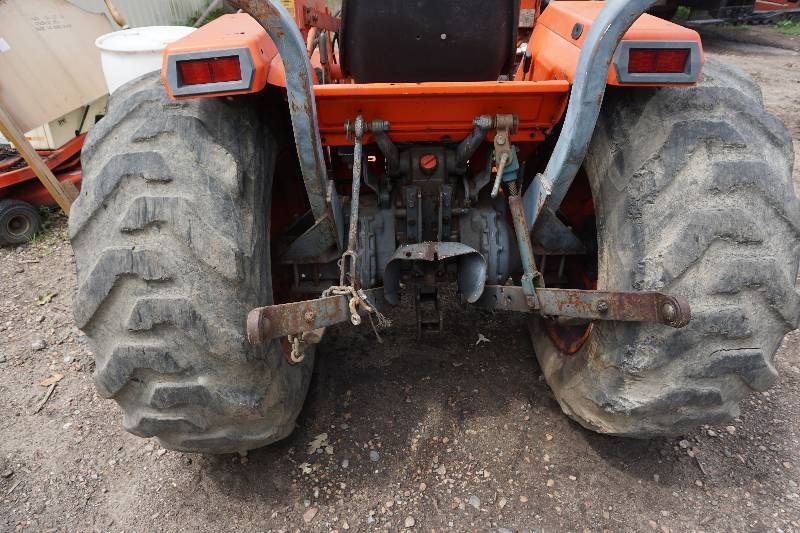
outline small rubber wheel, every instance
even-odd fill
[[[38,210],[26,202],[17,200],[0,200],[0,244],[7,245],[13,245],[22,244],[30,241],[39,230],[41,225],[41,218]]]

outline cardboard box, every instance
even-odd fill
[[[94,45],[96,38],[114,29],[105,15],[88,12],[64,0],[0,0],[0,102],[24,132],[61,118],[98,100],[107,93],[100,60],[100,54]]]

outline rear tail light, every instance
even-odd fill
[[[687,64],[689,60],[691,51],[688,49],[672,49],[666,48],[660,49],[632,48],[629,52],[628,71],[633,74],[676,74],[685,72]]]
[[[697,84],[703,64],[703,54],[699,41],[689,40],[676,40],[670,41],[624,39],[619,45],[613,61],[616,83],[622,85],[628,84],[647,85]]]
[[[242,74],[239,56],[232,56],[228,57],[201,59],[178,61],[177,66],[180,86],[189,86],[238,81],[242,80]]]

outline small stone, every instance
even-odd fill
[[[573,475],[571,475],[567,477],[572,481],[576,481],[577,479],[577,477]]]
[[[498,502],[498,506],[502,509],[506,506],[507,502],[507,500],[505,497],[501,497],[499,501]]]
[[[604,510],[602,513],[603,518],[607,520],[610,519],[610,514],[608,511]]]
[[[499,529],[498,527],[498,533],[513,533],[513,531],[509,529],[504,527],[500,527]]]
[[[435,471],[438,475],[444,476],[446,473],[446,468],[444,465],[440,465]]]
[[[690,447],[690,443],[685,439],[682,440],[678,443],[680,447],[680,448],[687,449]]]
[[[369,453],[370,460],[373,462],[377,462],[380,458],[380,453],[375,450],[371,450]]]
[[[717,437],[718,435],[716,432],[716,431],[709,429],[707,432],[708,436],[711,437]]]
[[[392,500],[387,500],[384,505],[387,509],[388,509],[394,506],[394,501]]]
[[[659,474],[654,474],[653,477],[654,482],[658,483],[660,479],[660,478]]]
[[[349,464],[349,460],[348,458],[344,458],[341,463],[341,467],[344,468],[348,468]]]
[[[350,527],[347,521],[343,521],[341,526],[343,530],[349,530],[350,528]]]
[[[318,512],[318,508],[314,507],[309,507],[311,508],[307,509],[303,515],[303,519],[305,523],[309,523],[314,519]]]
[[[158,456],[163,456],[167,451],[166,449],[162,448],[158,450],[157,449],[156,454]],[[245,459],[247,458],[243,458],[241,459]]]
[[[783,462],[782,465],[784,468],[788,470],[793,468],[793,467],[792,463],[788,462]]]
[[[31,349],[35,351],[39,351],[44,350],[47,346],[46,342],[45,341],[41,339],[36,339],[31,345]]]
[[[419,486],[419,490],[420,492],[424,492],[427,488],[427,487],[426,483],[422,482]]]
[[[406,518],[404,524],[406,528],[410,528],[415,526],[415,519],[411,516],[410,516]]]
[[[7,360],[5,355],[1,354],[0,355],[0,363],[5,363]]]
[[[547,487],[551,487],[550,488],[554,487],[555,483],[556,482],[552,479],[548,479],[546,482]]]
[[[0,474],[3,478],[9,478],[13,475],[14,471],[10,469],[6,469],[8,470],[5,470],[1,473]]]
[[[527,503],[528,501],[528,497],[523,495],[519,497],[519,501],[522,503]]]
[[[730,434],[735,434],[736,432],[736,427],[731,425],[727,426],[726,427],[726,431]]]
[[[696,480],[695,483],[695,485],[699,487],[703,487],[704,484],[703,483],[701,480]]]
[[[648,524],[651,529],[656,530],[658,529],[658,523],[653,520],[648,520]]]
[[[480,508],[481,502],[479,497],[474,495],[473,495],[471,496],[470,496],[468,501],[469,505],[476,509],[476,510],[480,510]]]

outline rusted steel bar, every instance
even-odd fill
[[[337,295],[317,299],[269,306],[253,309],[247,316],[247,336],[251,344],[261,344],[273,339],[315,330],[343,322],[349,322],[351,315],[349,295]],[[386,302],[383,296],[383,287],[361,291],[369,305],[379,310],[386,308]]]
[[[491,309],[533,313],[537,313],[547,316],[558,316],[592,320],[600,320],[660,323],[676,328],[684,327],[689,323],[691,316],[689,302],[685,297],[653,292],[614,292],[568,289],[536,288],[538,304],[535,308],[529,307],[522,286],[486,286],[483,294],[475,305]]]
[[[541,284],[541,274],[537,269],[532,243],[525,219],[525,213],[520,196],[511,195],[508,199],[509,207],[517,239],[524,273],[521,280],[522,289],[526,296],[530,307],[536,307],[538,295],[534,287]]]

